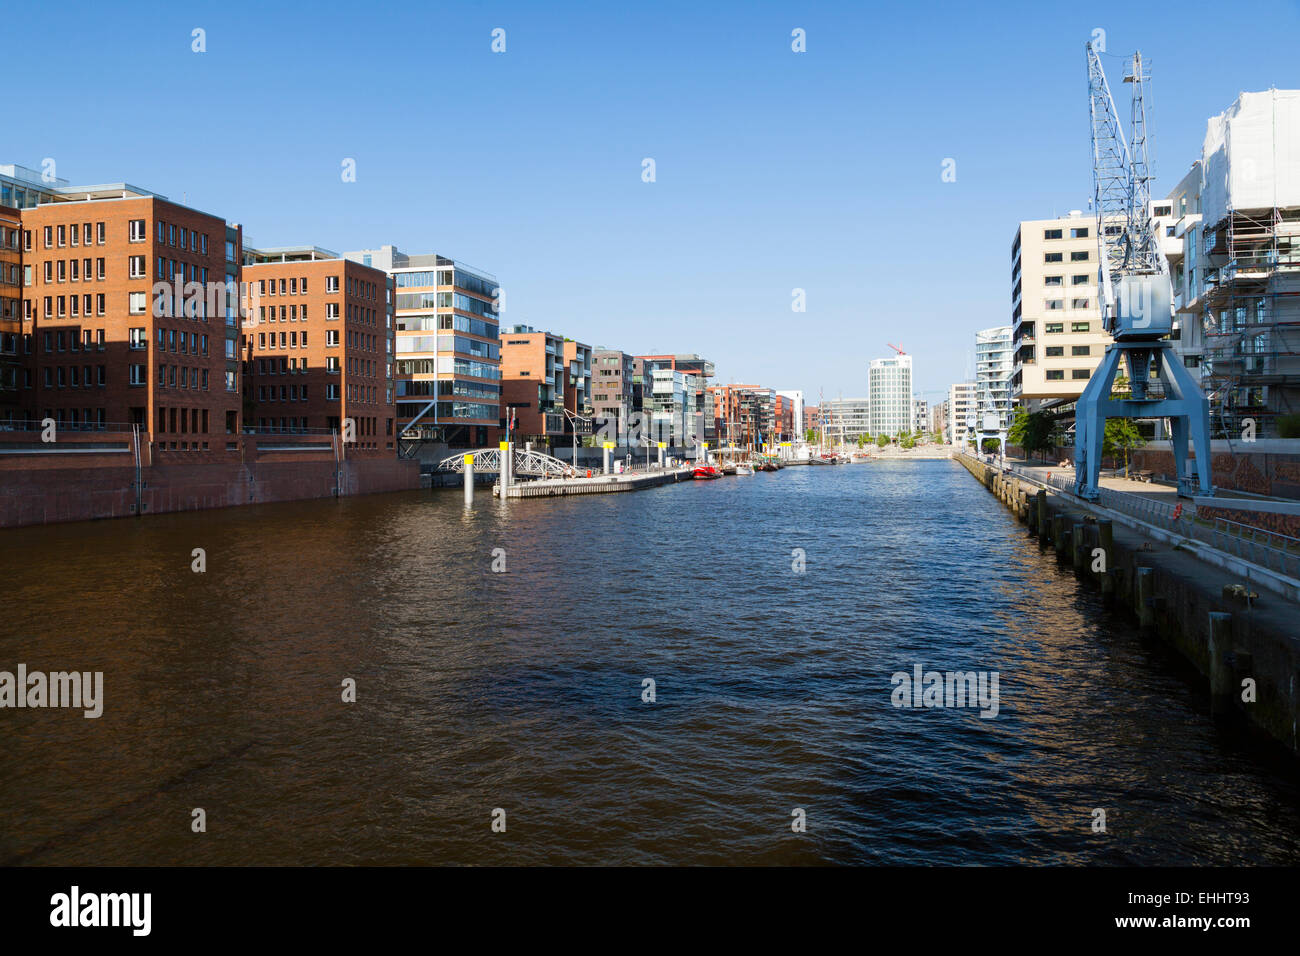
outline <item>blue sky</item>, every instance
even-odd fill
[[[718,381],[747,381],[834,397],[864,394],[867,362],[897,344],[915,357],[917,389],[931,399],[970,371],[975,330],[1010,322],[1010,248],[1017,222],[1085,207],[1091,192],[1084,43],[1100,27],[1114,55],[1141,48],[1153,71],[1150,116],[1156,195],[1170,188],[1198,156],[1206,121],[1243,90],[1300,86],[1300,5],[1296,1],[1219,4],[914,4],[880,7],[859,3],[325,3],[59,4],[10,53],[7,66],[23,82],[21,120],[9,123],[0,160],[37,168],[49,156],[72,182],[128,181],[242,223],[255,245],[315,244],[339,251],[392,243],[411,253],[438,251],[497,273],[507,295],[504,318],[629,352],[698,352],[716,361]],[[191,52],[191,30],[206,30],[207,53]],[[806,289],[807,312],[791,312],[793,288]],[[806,30],[807,53],[790,51],[794,28]],[[492,29],[506,30],[506,53],[491,52]],[[355,158],[357,182],[342,182],[341,163]],[[945,158],[956,160],[956,182],[940,181]],[[641,181],[645,157],[656,160],[656,182]],[[1106,67],[1118,87],[1123,60],[1111,56]]]

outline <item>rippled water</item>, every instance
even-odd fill
[[[1056,565],[961,467],[940,460],[801,469],[617,495],[499,503],[481,494],[471,515],[451,489],[0,532],[0,573],[8,600],[0,632],[0,668],[104,670],[106,711],[97,721],[69,711],[0,710],[0,861],[41,864],[294,863],[1294,863],[1300,861],[1300,785],[1293,762],[1210,720],[1206,689],[1162,646],[1146,639]],[[999,671],[1000,714],[986,721],[971,709],[895,709],[890,676],[920,662],[926,669]],[[190,833],[192,808],[206,810],[208,833]],[[357,680],[357,703],[340,702],[343,678]],[[207,573],[191,572],[192,549],[206,549]],[[791,833],[792,809],[806,811],[807,833]],[[506,809],[507,832],[490,831],[493,809]],[[1092,833],[1093,809],[1106,810],[1107,833]],[[642,702],[642,679],[655,680],[657,703]],[[492,573],[493,548],[505,549],[506,573]],[[806,552],[806,574],[791,570],[795,548]]]

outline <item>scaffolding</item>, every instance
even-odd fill
[[[1202,232],[1206,287],[1201,314],[1204,334],[1204,386],[1210,398],[1214,437],[1237,439],[1252,432],[1257,437],[1278,437],[1278,417],[1300,413],[1300,207],[1234,210]]]

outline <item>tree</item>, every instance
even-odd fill
[[[916,441],[915,435],[908,433],[902,438],[900,443],[902,448],[909,450],[915,447]]]
[[[1127,475],[1129,465],[1129,450],[1146,444],[1134,420],[1126,418],[1107,418],[1103,435],[1103,456],[1116,456],[1118,452],[1123,451],[1124,470]]]
[[[1027,456],[1031,456],[1036,451],[1045,451],[1053,446],[1053,433],[1055,424],[1050,415],[1042,412],[1030,412],[1022,407],[1017,409],[1014,420],[1008,430],[1007,441],[1022,448]]]
[[[876,443],[879,448],[884,449],[889,443],[889,438],[883,433],[879,433],[876,438]]]

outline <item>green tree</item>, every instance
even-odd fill
[[[1103,436],[1103,456],[1117,456],[1122,450],[1125,474],[1127,474],[1129,466],[1129,450],[1145,445],[1145,441],[1133,419],[1123,418],[1107,418]]]
[[[910,450],[915,447],[916,443],[915,435],[908,433],[902,438],[900,443],[902,448]]]
[[[1021,447],[1027,456],[1031,456],[1036,451],[1045,451],[1053,446],[1053,435],[1055,424],[1050,415],[1042,412],[1030,412],[1023,407],[1017,409],[1014,419],[1008,431],[1007,442]]]
[[[876,438],[876,443],[879,448],[884,449],[889,443],[889,438],[883,433],[879,433]]]

